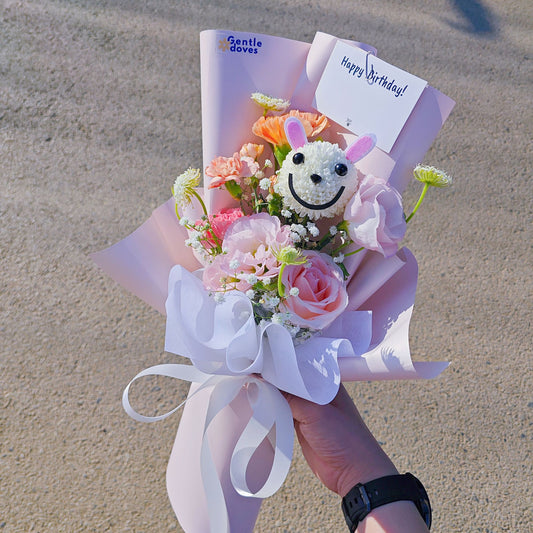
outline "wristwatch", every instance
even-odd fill
[[[429,529],[431,525],[431,508],[428,496],[422,484],[411,472],[399,475],[385,476],[363,484],[359,483],[352,488],[342,500],[342,508],[346,521],[351,533],[355,532],[358,525],[373,509],[392,502],[406,500],[413,501]]]

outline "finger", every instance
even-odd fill
[[[355,414],[359,420],[363,420],[362,419],[352,399],[343,384],[341,383],[339,390],[335,398],[332,400],[331,405],[335,407],[341,411],[345,413]]]
[[[293,417],[298,422],[306,424],[311,422],[322,416],[323,408],[328,406],[321,406],[312,402],[285,392],[284,394],[291,409]]]

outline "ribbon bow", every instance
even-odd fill
[[[185,402],[163,415],[148,417],[134,411],[129,401],[129,388],[134,381],[147,375],[158,375],[185,380],[197,385],[186,401],[204,390],[209,390],[209,397],[201,439],[200,468],[210,516],[210,531],[229,531],[230,524],[223,490],[214,462],[207,435],[217,415],[234,401],[244,389],[250,415],[232,451],[229,470],[232,485],[236,492],[245,497],[264,498],[274,494],[284,482],[292,460],[294,432],[291,410],[280,389],[319,404],[326,404],[334,398],[339,388],[341,377],[337,358],[356,356],[352,342],[344,338],[334,338],[318,335],[295,347],[289,332],[283,326],[273,323],[255,324],[251,301],[243,294],[237,291],[227,292],[222,302],[217,302],[205,289],[197,277],[178,265],[171,269],[166,307],[167,318],[164,350],[190,358],[193,365],[170,364],[154,366],[139,373],[124,390],[123,403],[126,412],[138,421],[151,422],[164,419],[180,408]],[[257,487],[250,488],[247,478],[247,472],[255,453],[266,438],[274,449],[270,470]],[[370,315],[366,312],[355,312],[361,320],[361,331],[370,329]],[[370,334],[361,336],[364,345],[357,347],[364,350],[370,340]]]

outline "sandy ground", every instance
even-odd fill
[[[172,178],[190,165],[201,166],[199,31],[216,27],[275,34],[310,42],[316,30],[376,45],[382,58],[425,79],[457,101],[456,108],[425,160],[447,170],[456,178],[454,188],[429,195],[406,240],[420,262],[420,281],[410,335],[414,360],[451,360],[453,366],[437,381],[348,385],[364,417],[400,470],[412,470],[424,481],[433,501],[435,532],[531,532],[533,391],[531,366],[532,116],[532,4],[526,1],[466,0],[407,1],[293,0],[215,2],[168,0],[3,0],[0,19],[0,336],[0,530],[4,532],[181,531],[166,496],[165,470],[179,415],[153,426],[134,422],[123,412],[120,399],[124,386],[140,369],[171,359],[163,352],[164,318],[111,281],[87,257],[128,235],[168,198]],[[284,487],[263,504],[256,532],[305,532],[345,531],[337,497],[315,480],[298,452]],[[138,408],[171,405],[187,386],[152,382]],[[418,189],[409,187],[405,203],[414,202]]]

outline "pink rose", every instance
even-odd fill
[[[282,302],[281,307],[292,314],[290,321],[297,325],[318,330],[322,330],[332,322],[337,316],[343,312],[348,303],[348,296],[346,290],[342,271],[334,262],[329,255],[313,251],[306,251],[307,262],[302,265],[287,265],[283,271],[281,278],[288,297]],[[289,295],[292,288],[299,289],[296,296]]]
[[[233,180],[240,184],[241,179],[245,177],[252,177],[259,169],[259,164],[249,157],[243,156],[236,152],[232,157],[224,157],[220,156],[214,159],[206,169],[205,174],[212,178],[208,188],[210,189],[219,187],[228,181]]]
[[[284,247],[291,245],[289,226],[281,226],[279,219],[264,213],[260,213],[239,218],[230,225],[226,232],[222,246],[223,254],[216,256],[214,261],[205,268],[203,276],[204,285],[211,290],[220,289],[222,285],[227,284],[227,289],[234,288],[244,291],[251,287],[249,280],[251,274],[259,280],[266,280],[276,277],[279,271],[280,265],[273,252]]]
[[[398,249],[398,244],[404,237],[406,226],[401,196],[396,189],[388,185],[386,181],[368,174],[362,181],[356,193],[348,203],[345,209],[344,217],[348,224],[348,232],[351,239],[357,244],[366,248],[380,252],[386,257],[394,255]]]

